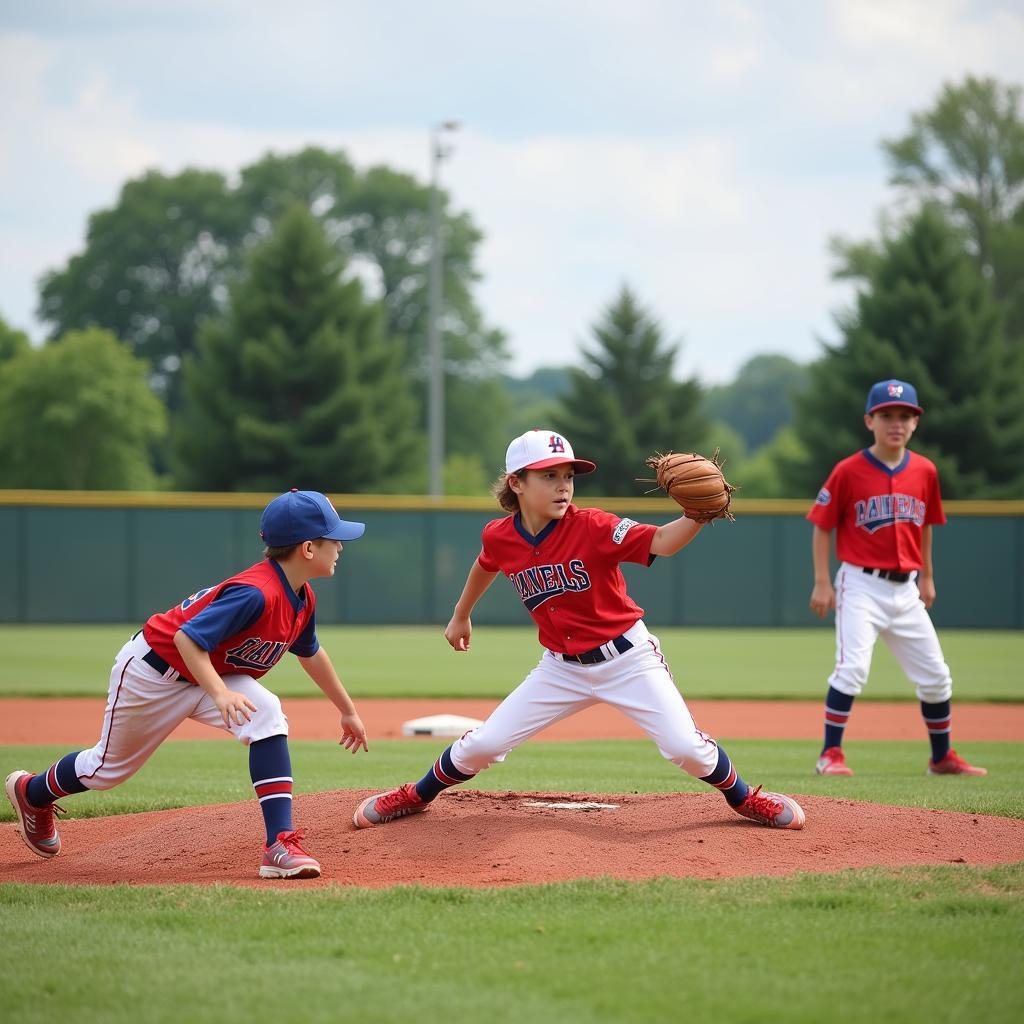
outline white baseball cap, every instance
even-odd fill
[[[513,440],[508,446],[505,463],[507,473],[515,473],[525,469],[538,469],[572,462],[575,473],[580,474],[592,473],[597,467],[595,463],[575,458],[571,444],[563,436],[552,430],[538,428],[526,432]]]

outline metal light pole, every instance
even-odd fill
[[[431,165],[430,223],[431,244],[428,303],[430,376],[428,396],[429,474],[430,496],[437,498],[443,494],[444,429],[444,362],[443,339],[440,322],[443,297],[442,271],[443,263],[443,245],[440,221],[439,171],[441,161],[452,152],[443,145],[443,133],[457,130],[460,126],[459,121],[446,121],[432,128],[430,138]]]

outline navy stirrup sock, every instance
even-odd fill
[[[40,808],[48,806],[60,798],[72,794],[86,791],[89,788],[80,782],[75,771],[75,762],[79,752],[75,751],[67,754],[49,768],[46,772],[33,776],[29,781],[26,788],[26,797],[33,806]]]
[[[825,701],[825,719],[824,742],[822,751],[834,747],[842,747],[845,729],[851,712],[854,697],[841,692],[831,686],[827,693]]]
[[[429,802],[445,789],[474,777],[474,775],[461,772],[454,765],[451,758],[451,746],[445,749],[429,771],[415,786],[417,793],[423,802]]]
[[[279,833],[293,831],[292,810],[292,795],[293,783],[287,737],[282,734],[250,743],[249,750],[249,765],[252,782],[259,801],[264,820],[268,847],[275,842]]]
[[[719,745],[718,750],[718,761],[714,770],[708,775],[701,778],[702,781],[717,788],[722,792],[730,806],[738,807],[745,801],[749,792],[749,786],[737,773],[727,753]]]
[[[947,700],[939,703],[929,703],[921,702],[921,712],[927,729],[931,747],[932,761],[937,763],[948,754],[951,744],[951,701]]]

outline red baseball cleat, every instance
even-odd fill
[[[776,828],[801,829],[805,821],[805,813],[796,801],[786,795],[770,792],[763,792],[759,786],[749,792],[744,803],[733,809],[741,815],[766,826]]]
[[[15,771],[6,778],[6,793],[16,813],[18,821],[18,830],[28,847],[39,856],[49,858],[57,855],[61,848],[61,841],[55,825],[54,812],[64,813],[62,809],[53,804],[40,808],[34,806],[27,800],[26,791],[29,780],[35,776],[25,771]]]
[[[959,775],[982,776],[987,775],[987,769],[969,764],[957,754],[952,748],[940,761],[936,762],[930,759],[928,763],[927,774],[932,775]]]
[[[260,878],[315,878],[320,876],[321,872],[320,864],[301,847],[300,842],[305,836],[304,828],[288,832],[280,832],[274,844],[264,848],[262,863],[259,872]]]
[[[818,775],[840,775],[849,776],[855,773],[846,765],[844,751],[839,747],[831,747],[822,752],[816,764],[815,770]]]
[[[419,796],[413,783],[407,783],[400,787],[385,793],[369,797],[358,806],[353,817],[356,828],[364,828],[389,822],[396,818],[424,811],[429,807]]]

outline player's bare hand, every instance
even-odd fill
[[[365,727],[357,714],[345,715],[341,715],[342,737],[338,744],[355,754],[361,747],[368,752],[368,746]]]
[[[831,582],[826,582],[815,583],[810,599],[809,608],[820,618],[824,618],[828,611],[835,608],[835,592]]]
[[[214,701],[223,718],[225,725],[229,728],[234,725],[241,726],[246,722],[251,720],[250,712],[256,712],[258,707],[242,694],[234,691],[226,690],[214,697]]]
[[[936,589],[933,577],[922,575],[918,577],[917,583],[921,599],[926,608],[930,609],[934,603],[936,598]]]
[[[452,617],[444,633],[446,639],[456,652],[464,652],[469,650],[472,627],[470,617],[457,615]]]

